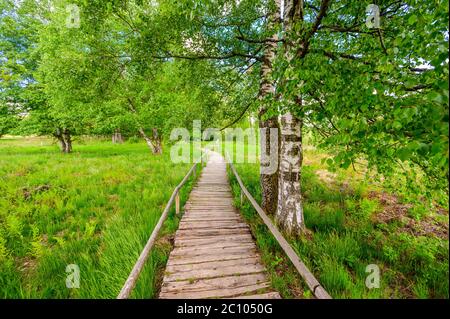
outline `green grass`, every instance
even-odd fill
[[[171,164],[167,150],[163,156],[151,156],[145,144],[134,141],[120,145],[112,145],[109,141],[79,140],[74,146],[74,154],[62,155],[51,140],[39,138],[9,138],[0,140],[0,298],[115,298],[138,257],[174,188],[188,171],[190,164]],[[310,235],[297,238],[287,238],[305,263],[334,298],[448,298],[448,240],[430,233],[425,229],[413,229],[400,219],[387,222],[377,222],[377,216],[392,207],[380,201],[372,192],[396,194],[396,188],[390,188],[374,179],[367,180],[352,170],[338,171],[329,176],[321,160],[328,155],[313,148],[305,148],[305,164],[302,175],[305,219]],[[236,204],[250,225],[273,285],[286,298],[311,298],[312,295],[266,227],[248,202],[240,206],[239,187],[230,174]],[[156,296],[160,281],[171,247],[171,238],[178,225],[178,219],[172,210],[161,235],[141,275],[132,298],[151,298]],[[407,198],[394,205],[404,208],[403,215],[416,222],[419,228],[431,222],[448,226],[448,207],[444,207],[445,213],[436,214],[430,204]],[[260,202],[259,175],[258,164],[235,164],[250,193]],[[381,272],[381,288],[369,289],[365,286],[366,268],[369,264],[379,265]],[[80,289],[69,289],[65,287],[66,266],[70,264],[77,264],[80,269]],[[186,200],[191,184],[182,191],[182,202]],[[389,181],[392,185],[402,192],[401,181]]]
[[[413,217],[419,221],[427,221],[438,224],[448,230],[448,202],[444,215],[436,214],[435,207],[410,198],[402,199],[396,204],[384,204],[370,194],[386,193],[402,198],[400,181],[388,181],[397,188],[390,188],[374,179],[367,179],[352,170],[339,170],[330,177],[322,173],[328,168],[320,161],[328,155],[313,148],[306,147],[302,179],[305,223],[311,234],[297,238],[287,238],[300,257],[333,298],[449,298],[449,239],[437,236],[431,231],[426,231],[420,234],[411,233],[407,222],[400,219],[383,222],[378,221],[375,217],[392,208],[410,207],[403,212],[405,216]],[[312,297],[310,293],[268,230],[249,203],[240,204],[239,198],[240,190],[234,176],[229,172],[236,205],[250,224],[264,262],[268,268],[274,287],[286,298],[305,298]],[[261,199],[258,163],[234,164],[245,185],[259,203]],[[380,269],[380,288],[367,289],[365,282],[367,276],[366,267],[371,264],[376,264]],[[424,225],[416,224],[420,228]]]
[[[107,141],[81,140],[74,145],[74,154],[62,155],[51,140],[38,138],[28,139],[0,139],[0,243],[0,298],[115,298],[123,285],[174,189],[188,171],[190,164],[173,164],[170,160],[170,151],[161,156],[152,156],[143,143],[126,143],[122,145],[114,145]],[[171,248],[170,236],[177,229],[178,219],[172,210],[164,228],[161,237],[147,262],[132,296],[136,298],[150,298],[156,296],[160,276]],[[65,270],[68,264],[77,264],[80,269],[80,289],[67,289],[65,283],[67,274]],[[181,197],[184,203],[191,186],[191,182],[182,190]]]

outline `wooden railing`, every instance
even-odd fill
[[[164,222],[167,218],[171,207],[174,201],[176,202],[176,214],[179,214],[180,210],[180,201],[179,192],[188,180],[191,175],[194,174],[194,179],[196,176],[197,167],[198,163],[195,163],[191,168],[187,174],[180,183],[175,189],[170,198],[162,214],[149,239],[141,253],[122,289],[116,299],[127,299],[131,293],[136,284],[138,278],[142,270],[154,244],[158,235],[158,234],[162,227]]]
[[[294,250],[280,232],[274,225],[271,220],[249,192],[244,185],[234,166],[233,165],[231,160],[227,160],[227,162],[237,180],[241,190],[241,203],[243,199],[242,193],[246,196],[263,221],[269,229],[299,273],[317,299],[332,299],[331,297],[305,265],[300,259]]]

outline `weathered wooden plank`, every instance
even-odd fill
[[[244,223],[239,223],[211,222],[182,222],[184,223],[180,223],[179,228],[181,230],[188,230],[193,229],[191,230],[204,229],[248,229],[248,225]]]
[[[230,199],[232,199],[232,196],[231,189],[227,188],[222,188],[215,186],[210,189],[207,189],[207,188],[203,186],[204,189],[201,191],[198,189],[194,189],[192,192],[193,198],[201,199],[199,195],[214,196],[218,199],[222,199],[222,198],[217,196],[226,196]]]
[[[270,283],[264,281],[263,283],[237,287],[233,288],[216,288],[212,290],[198,291],[193,291],[187,290],[188,286],[184,287],[180,290],[175,292],[167,292],[163,289],[160,294],[160,298],[165,299],[184,299],[191,298],[195,299],[212,298],[226,298],[244,294],[253,294],[259,291],[264,290],[270,287]]]
[[[213,199],[208,199],[210,200],[189,202],[184,206],[188,206],[190,208],[194,208],[198,210],[204,209],[210,211],[216,209],[216,210],[220,209],[230,210],[235,211],[235,209],[232,204],[233,203],[227,203],[223,202],[223,203],[219,202],[215,202],[215,200]],[[214,201],[214,203],[210,202]]]
[[[212,204],[208,201],[213,200],[214,200],[214,204],[230,204],[231,197],[228,197],[228,198],[223,195],[202,195],[202,197],[190,197],[189,202],[189,203],[210,204]],[[221,198],[218,198],[218,196],[221,196]]]
[[[167,265],[166,272],[174,273],[175,272],[183,272],[195,270],[201,268],[202,270],[209,269],[217,269],[223,267],[234,266],[255,265],[259,263],[259,259],[257,255],[236,260],[218,261],[213,261],[202,263],[201,265],[197,264],[172,265]]]
[[[190,200],[192,198],[198,198],[201,196],[214,196],[219,199],[221,198],[218,196],[225,196],[230,199],[234,198],[233,197],[231,194],[231,190],[230,189],[216,190],[199,191],[194,189],[191,193],[193,197],[190,196]]]
[[[191,220],[185,219],[184,219],[180,222],[179,226],[191,226],[189,225],[198,226],[208,227],[211,226],[244,226],[248,227],[248,225],[241,220],[235,218],[227,220],[219,219],[214,220],[206,219],[197,219],[199,218]]]
[[[217,192],[213,193],[213,192],[198,193],[194,193],[192,197],[190,195],[190,200],[194,201],[198,200],[200,201],[204,200],[208,198],[214,198],[218,200],[228,200],[233,199],[232,195],[231,195],[229,190],[225,192]]]
[[[187,204],[192,203],[209,205],[207,206],[211,205],[211,207],[215,205],[231,205],[233,199],[229,198],[219,198],[219,196],[224,196],[222,195],[213,195],[215,196],[211,196],[200,198],[190,198]],[[209,202],[214,199],[214,202]]]
[[[205,229],[185,230],[183,229],[179,230],[179,235],[182,236],[190,237],[209,236],[225,235],[228,234],[230,235],[235,234],[239,234],[248,233],[249,230],[245,228],[241,228],[243,229]]]
[[[237,212],[232,210],[221,210],[223,211],[215,210],[198,210],[186,209],[185,212],[184,216],[187,218],[192,217],[198,217],[196,218],[203,217],[231,217],[238,218],[239,216]]]
[[[268,281],[264,273],[257,273],[255,274],[249,274],[237,276],[228,276],[209,279],[202,279],[186,281],[165,282],[162,285],[161,291],[168,292],[178,292],[182,290],[194,292],[207,291],[214,289],[227,289],[240,287],[263,283]]]
[[[245,243],[237,243],[233,245],[215,245],[209,246],[187,247],[176,247],[173,251],[174,256],[182,255],[186,256],[187,255],[204,255],[219,254],[236,251],[243,250],[247,251],[252,250],[256,251],[256,247],[254,243],[250,242]]]
[[[215,221],[222,222],[220,221],[229,222],[241,222],[242,220],[237,216],[223,216],[211,215],[207,216],[207,219],[205,219],[200,216],[193,215],[191,216],[184,216],[182,220],[182,222],[194,222],[203,221],[207,220],[212,222]]]
[[[198,229],[207,228],[221,228],[225,229],[232,228],[248,228],[248,225],[244,223],[237,222],[213,221],[187,221],[189,222],[184,222],[179,224],[179,229],[190,229],[194,228]]]
[[[177,235],[175,242],[175,247],[179,247],[192,246],[199,247],[204,245],[221,244],[225,246],[228,244],[232,244],[236,242],[253,242],[252,238],[250,234],[240,234],[242,235],[228,236],[217,236],[213,238],[201,238],[197,239],[178,237]]]
[[[206,194],[219,195],[223,195],[230,196],[231,194],[231,188],[224,186],[214,185],[210,187],[203,185],[199,187],[201,188],[195,188],[192,190],[194,197],[198,194]]]
[[[237,214],[237,212],[234,208],[233,206],[212,206],[208,207],[206,203],[205,205],[201,205],[189,206],[185,206],[185,211],[195,212],[212,213],[216,214],[229,213],[233,213]]]
[[[223,254],[232,253],[256,253],[256,249],[255,245],[251,246],[247,245],[242,245],[237,247],[227,247],[207,248],[203,248],[199,247],[198,249],[191,250],[190,248],[178,247],[173,250],[170,255],[173,258],[180,258],[190,256],[190,257],[195,256],[217,255],[219,256]]]
[[[248,295],[238,296],[230,299],[281,299],[281,298],[278,292],[271,292],[267,293],[254,295]]]
[[[187,203],[185,206],[186,209],[191,209],[195,208],[195,210],[200,210],[215,211],[213,210],[220,211],[224,210],[231,211],[236,211],[231,203],[227,204],[223,204],[217,203],[211,204],[206,201],[203,203],[198,203],[200,202],[194,203]],[[213,202],[213,199],[209,200]]]
[[[213,213],[217,214],[228,213],[232,213],[236,214],[238,213],[234,207],[233,206],[227,207],[219,207],[207,206],[203,207],[198,205],[196,206],[189,206],[189,204],[187,208],[185,205],[185,211],[192,212],[196,212]]]
[[[225,218],[239,218],[239,216],[236,212],[232,211],[225,211],[218,213],[220,212],[212,211],[197,211],[187,210],[183,216],[184,217],[189,218],[193,217],[194,218],[203,218],[201,217],[209,218],[216,218],[220,217]]]
[[[251,253],[244,251],[239,252],[233,252],[225,253],[220,255],[216,254],[208,255],[186,256],[182,258],[169,258],[168,265],[172,265],[191,264],[195,263],[200,264],[205,262],[218,261],[235,260],[253,256],[257,256],[257,253],[253,253],[253,255]]]
[[[217,192],[200,192],[196,191],[198,192],[192,192],[190,196],[189,195],[190,200],[194,201],[197,200],[202,200],[206,198],[213,198],[218,199],[218,196],[222,196],[219,198],[224,199],[233,199],[233,197],[230,193],[229,191]]]
[[[176,272],[174,273],[166,272],[165,281],[170,282],[170,281],[187,280],[201,279],[205,278],[220,277],[232,275],[247,274],[264,272],[265,270],[263,266],[259,263],[257,264],[250,264],[242,266],[225,266],[216,268],[208,269],[199,268],[184,272]]]

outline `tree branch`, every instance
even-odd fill
[[[336,60],[339,58],[347,59],[357,61],[361,63],[366,65],[370,65],[371,63],[362,59],[362,58],[357,56],[343,53],[332,52],[323,50],[313,50],[310,52],[315,53],[317,53],[322,54],[334,60]]]
[[[303,41],[303,46],[300,46],[299,52],[297,52],[297,53],[301,59],[302,58],[307,54],[310,42],[310,40],[314,35],[317,31],[322,21],[322,20],[326,15],[330,2],[330,0],[322,0],[321,3],[319,13],[318,13],[313,25],[305,37]]]
[[[233,51],[229,53],[224,55],[183,55],[173,54],[169,52],[166,56],[152,56],[153,58],[158,59],[164,59],[175,58],[191,60],[225,60],[237,57],[243,57],[249,59],[254,59],[259,61],[263,61],[261,57],[256,55],[248,54]]]
[[[306,38],[306,41],[310,41],[309,40],[315,33],[318,29],[322,21],[322,20],[326,15],[330,2],[330,0],[322,0],[319,13],[318,14],[313,25]]]
[[[404,90],[411,92],[413,92],[428,88],[430,88],[433,86],[429,84],[420,84],[413,87],[407,88]]]
[[[383,36],[381,31],[382,30],[378,28],[377,30],[378,32],[380,43],[383,50],[386,55],[387,53],[387,49],[384,42]]]
[[[244,109],[238,117],[233,121],[221,129],[219,130],[222,131],[226,129],[232,126],[241,120],[251,106],[257,99],[256,95],[251,101]]]
[[[250,39],[246,37],[245,36],[240,29],[241,28],[238,28],[239,36],[236,37],[236,39],[240,40],[245,42],[252,43],[262,44],[271,42],[272,43],[277,43],[284,42],[284,40],[280,39],[275,40],[275,39],[270,38],[262,39]]]
[[[319,27],[319,30],[325,29],[331,32],[348,33],[368,34],[372,35],[372,34],[377,31],[363,31],[356,26],[354,25],[346,27],[337,25],[323,25]]]

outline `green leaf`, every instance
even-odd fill
[[[393,128],[397,130],[400,130],[402,128],[402,124],[398,121],[394,121],[392,125]]]
[[[411,25],[417,22],[418,20],[417,16],[413,14],[414,15],[411,15],[408,19],[408,23]]]
[[[397,151],[397,156],[400,160],[405,161],[410,158],[410,157],[412,153],[411,149],[407,148],[409,147],[405,147],[400,149]]]

